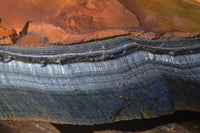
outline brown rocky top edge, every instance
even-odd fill
[[[4,45],[25,46],[46,46],[58,44],[71,44],[115,37],[116,36],[123,36],[127,35],[131,38],[150,40],[159,39],[170,39],[191,38],[200,37],[200,4],[200,0],[176,0],[178,1],[170,0],[139,0],[141,1],[133,0],[101,0],[97,1],[93,0],[85,0],[81,1],[77,0],[62,0],[58,1],[54,0],[42,0],[44,1],[36,0],[6,0],[8,1],[0,0],[1,3],[0,8],[0,44]]]

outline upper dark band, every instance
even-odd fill
[[[65,64],[79,62],[90,62],[110,60],[119,58],[126,54],[129,54],[135,51],[141,50],[156,54],[164,54],[174,56],[188,54],[192,54],[200,52],[200,38],[190,39],[168,40],[135,40],[123,37],[118,37],[111,39],[105,40],[92,42],[73,45],[63,46],[38,47],[20,47],[0,46],[0,61],[4,62],[8,62],[12,60],[17,60],[32,63],[39,63],[44,65],[51,64]]]

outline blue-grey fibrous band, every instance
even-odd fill
[[[1,47],[2,62],[0,62],[0,119],[32,119],[74,124],[79,124],[86,125],[108,123],[123,120],[127,120],[147,118],[153,118],[169,114],[177,110],[191,110],[200,111],[200,59],[200,39],[194,39],[159,41],[148,41],[134,40],[120,37],[108,40],[70,46],[53,46],[49,48],[33,48]],[[8,58],[12,59],[8,62],[3,61]],[[45,66],[41,65],[46,62]]]
[[[125,38],[117,38],[113,39],[109,39],[107,40],[88,43],[68,46],[62,46],[40,47],[41,48],[35,47],[29,47],[31,48],[25,47],[16,47],[0,46],[0,61],[5,62],[12,60],[17,60],[30,63],[51,64],[64,64],[80,62],[93,62],[109,60],[119,58],[123,56],[134,52],[140,50],[155,54],[178,55],[193,54],[199,52],[200,48],[199,44],[200,40],[199,38],[195,39],[170,40],[148,41],[136,40]]]

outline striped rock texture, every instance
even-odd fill
[[[0,116],[0,120],[36,120],[67,124],[88,125],[110,123],[123,120],[146,119],[167,115],[179,110],[200,111],[200,18],[200,0],[105,0],[17,0],[0,0]]]
[[[200,39],[165,40],[149,41],[135,40],[125,37],[119,37],[111,39],[87,43],[68,46],[37,47],[31,48],[0,46],[0,53],[1,57],[0,70],[0,120],[16,119],[51,121],[51,122],[87,125],[107,123],[123,120],[127,120],[149,118],[154,118],[163,115],[170,114],[178,110],[185,110],[200,111],[200,92],[199,88],[200,84],[199,80],[200,78]]]

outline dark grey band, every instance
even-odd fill
[[[152,41],[136,40],[125,38],[120,37],[118,38],[111,39],[100,41],[87,43],[68,46],[61,46],[39,47],[41,48],[35,47],[14,47],[0,46],[0,61],[5,62],[12,60],[16,60],[33,63],[38,63],[47,65],[48,64],[64,64],[80,62],[90,62],[103,61],[115,59],[122,57],[125,55],[133,53],[133,52],[141,50],[156,54],[163,54],[177,56],[175,55],[191,54],[198,53],[200,49],[200,43],[199,45],[200,40],[199,38],[193,39],[171,40],[157,40]]]

